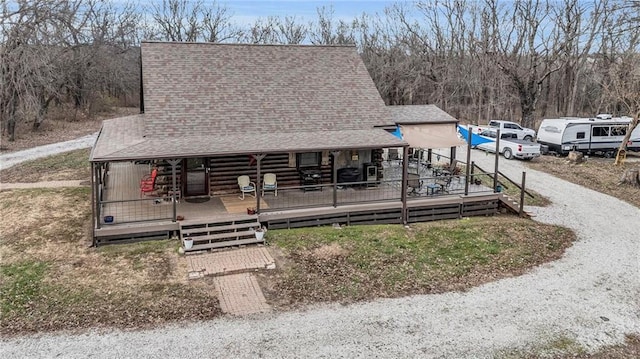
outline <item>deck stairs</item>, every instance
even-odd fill
[[[226,247],[259,243],[264,243],[264,239],[257,240],[254,229],[261,227],[257,215],[238,215],[238,216],[214,219],[203,219],[184,221],[180,222],[180,238],[184,246],[184,239],[189,238],[193,239],[193,244],[191,248],[184,248],[185,252],[221,248]]]
[[[511,211],[512,213],[519,214],[519,202],[511,197],[503,193],[499,197],[501,202],[507,210]],[[531,212],[523,211],[523,217],[528,218],[530,218],[534,216]]]

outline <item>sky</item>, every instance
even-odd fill
[[[316,9],[322,6],[332,6],[334,10],[334,19],[340,19],[351,20],[366,12],[369,14],[379,13],[383,13],[384,8],[394,3],[396,1],[380,0],[335,0],[331,1],[291,0],[218,0],[219,4],[227,7],[233,15],[233,20],[239,23],[249,24],[254,22],[259,18],[265,18],[269,16],[294,16],[298,19],[311,20],[315,19],[317,15]]]

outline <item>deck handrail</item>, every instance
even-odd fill
[[[512,180],[507,176],[505,174],[498,170],[498,174],[514,185],[519,189],[522,191],[523,189],[521,185]],[[478,169],[486,174],[490,173],[486,171],[479,166],[477,164],[473,163],[474,167],[478,168]],[[524,193],[528,195],[531,198],[535,198],[535,196],[525,189],[524,188]],[[499,181],[498,181],[501,185],[508,189],[508,188],[503,182]]]

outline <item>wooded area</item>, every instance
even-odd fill
[[[291,16],[262,18],[247,26],[236,22],[230,9],[214,1],[194,0],[157,0],[146,4],[85,0],[20,0],[1,4],[0,93],[0,114],[3,137],[12,142],[18,122],[30,123],[37,130],[53,106],[67,109],[71,118],[76,111],[91,115],[113,106],[136,106],[139,99],[140,73],[139,42],[144,40],[232,42],[264,44],[356,44],[375,83],[387,104],[435,104],[464,122],[483,123],[490,119],[516,120],[528,127],[535,127],[541,118],[560,116],[592,116],[601,112],[638,117],[640,106],[640,1],[588,0],[529,1],[467,0],[434,0],[392,4],[381,14],[364,14],[347,22],[336,17],[331,7],[317,8],[317,18],[310,21]]]

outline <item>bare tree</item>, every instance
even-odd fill
[[[299,44],[305,41],[309,30],[308,27],[303,24],[298,22],[295,17],[286,16],[284,19],[280,19],[277,25],[279,33],[279,42],[285,44]]]
[[[355,44],[355,38],[353,32],[354,24],[349,24],[342,20],[338,20],[337,23],[334,17],[335,13],[332,6],[328,7],[322,6],[317,9],[318,19],[310,24],[310,40],[312,44],[321,45],[348,44]]]
[[[159,2],[152,2],[148,10],[151,14],[154,21],[151,27],[157,28],[146,35],[168,41],[187,42],[203,41],[214,42],[221,42],[233,39],[237,39],[240,35],[240,30],[230,22],[232,15],[226,6],[221,6],[217,1],[207,2],[200,0],[163,0]]]
[[[544,29],[544,25],[548,20],[550,4],[544,0],[520,1],[515,1],[510,7],[501,5],[497,0],[486,0],[483,12],[483,26],[487,27],[485,31],[493,34],[493,38],[483,52],[507,77],[511,86],[517,93],[519,97],[523,126],[534,127],[537,104],[540,97],[543,82],[553,73],[561,69],[563,65],[560,56],[563,45],[560,41],[557,29]]]
[[[114,84],[126,82],[131,74],[112,68],[122,54],[130,50],[136,29],[137,16],[135,11],[126,4],[118,11],[109,3],[92,0],[75,0],[51,2],[43,0],[29,1],[24,0],[10,5],[3,4],[1,22],[2,27],[0,52],[2,85],[0,89],[0,113],[3,131],[11,142],[15,139],[16,124],[20,121],[31,121],[33,130],[39,129],[52,102],[64,102],[67,96],[71,97],[77,109],[85,105],[89,97],[98,98],[101,94],[114,88]],[[125,87],[129,92],[132,86],[128,83]]]

